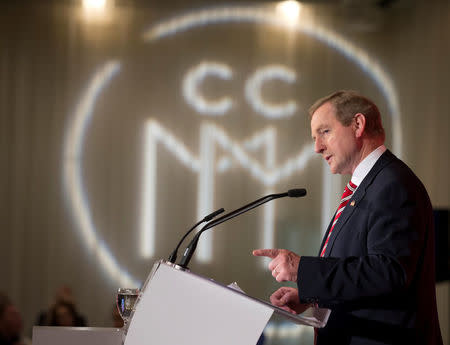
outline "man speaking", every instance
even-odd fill
[[[385,135],[379,111],[373,102],[353,91],[339,91],[317,101],[310,109],[312,138],[315,144],[315,151],[325,159],[333,174],[349,174],[351,178],[343,193],[340,204],[325,234],[317,257],[301,256],[284,249],[259,249],[252,252],[256,256],[266,256],[273,259],[268,266],[277,282],[292,281],[297,283],[297,289],[283,286],[271,295],[271,303],[293,313],[301,313],[307,306],[316,305],[333,310],[325,328],[316,330],[315,343],[319,345],[328,344],[442,344],[435,299],[434,233],[432,207],[427,193],[423,185],[410,169],[384,146]]]

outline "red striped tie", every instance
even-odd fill
[[[320,257],[323,257],[325,253],[328,243],[329,240],[334,227],[343,211],[345,207],[351,198],[354,191],[356,190],[357,186],[353,183],[350,181],[345,188],[345,189],[342,195],[340,204],[335,216],[330,230],[326,239],[325,243],[321,252]]]

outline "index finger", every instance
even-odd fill
[[[254,256],[263,256],[268,257],[273,259],[274,258],[278,255],[279,251],[279,249],[257,249],[252,252]]]

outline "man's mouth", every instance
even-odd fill
[[[327,162],[328,163],[329,163],[332,156],[330,155],[324,157]]]

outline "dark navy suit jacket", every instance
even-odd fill
[[[431,204],[427,193],[421,182],[404,163],[387,150],[379,159],[361,183],[344,210],[332,232],[324,258],[301,256],[298,272],[298,285],[300,301],[304,303],[317,303],[332,310],[327,326],[317,331],[317,345],[330,344],[442,344],[435,299],[435,270],[433,217]]]

